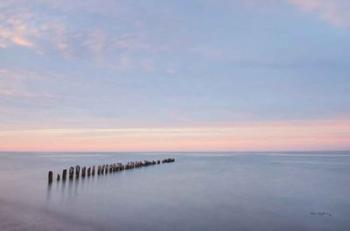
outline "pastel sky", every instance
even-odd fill
[[[147,0],[141,1],[123,0],[0,0],[0,151],[188,151],[349,150],[350,145],[350,0]]]

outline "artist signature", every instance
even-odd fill
[[[317,216],[327,216],[331,217],[333,215],[329,212],[325,211],[319,211],[317,212],[310,212],[310,215]]]

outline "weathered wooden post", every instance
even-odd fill
[[[60,180],[60,174],[57,174],[57,182],[61,181]]]
[[[82,167],[82,178],[85,178],[86,172],[86,167],[84,167],[86,166]]]
[[[87,176],[90,177],[91,173],[91,167],[88,167],[87,172]]]
[[[50,171],[48,173],[48,183],[51,184],[53,180],[53,173],[54,172]]]
[[[62,176],[62,180],[65,181],[66,179],[67,174],[67,170],[65,169],[63,169]]]
[[[92,176],[96,175],[95,174],[95,166],[93,166],[92,169]]]
[[[78,165],[76,165],[75,169],[76,179],[78,179],[80,174],[80,166]]]
[[[73,180],[74,172],[74,167],[70,167],[69,170],[69,179],[72,180]]]

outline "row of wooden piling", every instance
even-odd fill
[[[154,165],[158,165],[162,163],[168,163],[175,162],[175,158],[168,158],[161,160],[157,160],[147,161],[149,160],[141,161],[129,162],[126,164],[118,163],[98,165],[99,166],[91,166],[87,167],[85,166],[81,167],[77,164],[75,167],[71,167],[67,170],[68,169],[63,169],[62,174],[62,181],[66,181],[68,176],[68,180],[73,180],[75,176],[76,179],[94,176],[96,172],[98,176],[99,175],[104,175],[110,173],[118,172],[120,171],[143,167]],[[54,177],[53,171],[48,171],[48,182],[50,185],[53,181]],[[56,177],[56,181],[59,182],[61,179],[61,175],[58,173]]]

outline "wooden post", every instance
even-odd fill
[[[92,169],[92,176],[96,175],[95,174],[95,166],[93,166]]]
[[[84,167],[86,166],[82,167],[82,178],[85,178],[86,172],[86,167]]]
[[[60,174],[57,174],[57,182],[61,181],[60,180]]]
[[[90,177],[91,173],[91,167],[88,167],[87,172],[88,177]]]
[[[62,180],[65,181],[66,179],[67,174],[67,170],[65,168],[62,173]]]
[[[50,171],[48,173],[48,183],[51,184],[53,180],[53,173],[54,172]]]
[[[70,167],[69,170],[69,179],[72,180],[73,180],[74,172],[74,167]]]
[[[78,180],[80,173],[80,167],[78,164],[75,168],[76,177]]]

